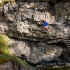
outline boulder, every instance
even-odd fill
[[[12,54],[16,54],[15,55],[23,58],[25,57],[22,57],[24,54],[27,60],[28,61],[34,64],[35,64],[39,63],[43,61],[47,61],[56,60],[61,54],[63,50],[61,47],[54,45],[47,45],[46,43],[42,42],[36,42],[35,44],[35,42],[21,41],[14,41],[13,45],[9,48],[11,56]]]

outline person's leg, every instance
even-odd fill
[[[45,30],[45,29],[49,32],[50,32],[48,28],[48,26],[47,26],[42,29]]]
[[[47,26],[46,28],[48,32],[50,32]]]
[[[42,29],[45,30],[45,28]]]
[[[47,31],[45,27],[43,28],[43,32],[46,32]]]

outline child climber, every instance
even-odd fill
[[[43,30],[47,29],[48,32],[50,32],[48,28],[48,21],[47,23],[44,19],[44,26]]]

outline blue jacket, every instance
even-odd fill
[[[44,26],[48,26],[48,22],[44,22]]]

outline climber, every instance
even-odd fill
[[[48,32],[50,32],[48,28],[48,21],[47,23],[44,19],[44,26],[43,30],[47,29]]]

